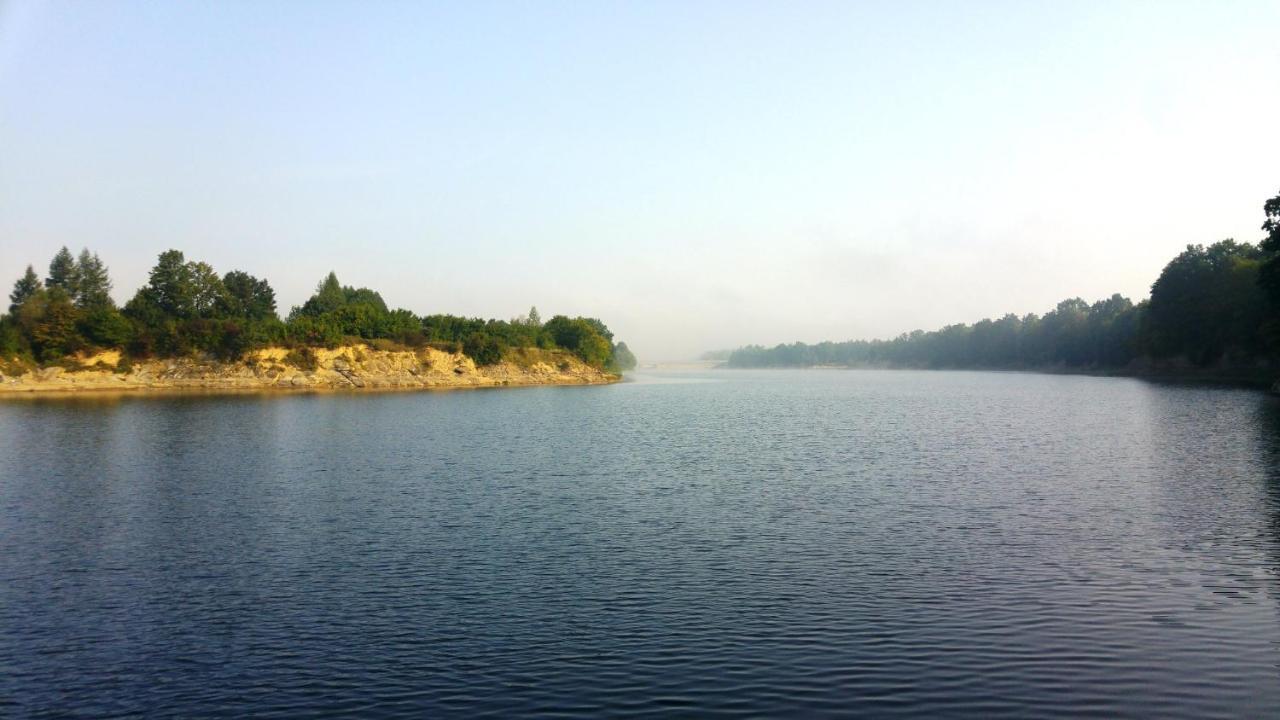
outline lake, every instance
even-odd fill
[[[297,716],[938,716],[1275,717],[1280,704],[1280,400],[1252,391],[1107,378],[1009,373],[814,370],[652,372],[615,386],[382,394],[29,399],[0,402],[0,715]]]

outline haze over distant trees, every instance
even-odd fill
[[[386,348],[431,346],[465,353],[481,366],[499,363],[515,348],[565,349],[594,367],[616,371],[634,368],[635,358],[625,343],[614,343],[612,332],[598,319],[556,315],[544,323],[535,307],[525,316],[508,321],[441,315],[418,316],[406,309],[390,309],[377,291],[344,285],[332,271],[318,283],[315,293],[282,320],[277,313],[275,293],[268,281],[236,269],[220,276],[208,263],[188,260],[180,250],[162,252],[144,284],[121,309],[112,301],[109,271],[97,254],[84,249],[77,258],[64,246],[53,258],[43,281],[31,265],[12,287],[8,312],[0,317],[0,360],[50,364],[103,349],[119,349],[132,358],[171,357],[204,354],[225,360],[238,359],[250,350],[273,345],[291,347],[332,347],[353,342],[372,342]]]
[[[727,359],[729,367],[887,366],[933,368],[1032,368],[1113,369],[1144,366],[1199,368],[1265,368],[1280,365],[1280,198],[1280,194],[1264,203],[1266,237],[1257,246],[1228,239],[1206,246],[1193,244],[1168,263],[1152,286],[1150,299],[1136,304],[1119,294],[1091,303],[1079,298],[1064,300],[1044,315],[1006,316],[950,326],[931,332],[917,330],[889,340],[781,344],[771,348],[750,345],[732,352]]]

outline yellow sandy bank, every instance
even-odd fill
[[[413,351],[374,350],[363,344],[332,349],[315,348],[301,354],[282,348],[263,348],[234,363],[203,359],[173,359],[136,362],[125,371],[117,370],[121,354],[111,351],[80,359],[80,368],[46,367],[12,375],[0,375],[0,394],[141,390],[281,390],[412,389],[545,385],[603,384],[617,381],[621,377],[593,368],[567,352],[530,349],[519,350],[505,362],[480,368],[466,355],[425,348]]]

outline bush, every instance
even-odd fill
[[[611,335],[598,320],[583,318],[570,318],[563,316],[555,316],[543,327],[558,346],[573,353],[589,365],[598,368],[604,368],[612,363],[613,348],[609,339]]]
[[[21,333],[10,316],[0,317],[0,359],[7,359],[21,354],[24,350]]]
[[[428,345],[428,339],[425,333],[419,327],[415,329],[401,333],[395,336],[395,340],[406,347],[415,349],[424,347]]]
[[[115,348],[122,348],[128,343],[133,334],[133,326],[126,317],[113,307],[107,306],[101,306],[89,310],[82,318],[79,324],[80,331],[89,342],[102,347]]]
[[[627,371],[634,370],[637,364],[637,359],[625,342],[621,342],[613,347],[613,366],[618,370]]]
[[[475,363],[480,366],[489,366],[501,362],[504,348],[497,338],[481,333],[474,333],[464,342],[463,353],[472,358]]]
[[[329,318],[301,315],[292,317],[287,324],[287,336],[290,342],[306,346],[336,347],[343,341],[343,334],[340,327]]]
[[[0,356],[0,374],[12,376],[17,376],[22,375],[31,370],[34,366],[30,359],[19,356]]]
[[[319,364],[318,359],[314,351],[308,347],[292,349],[284,358],[284,363],[305,371],[313,371],[317,369]]]

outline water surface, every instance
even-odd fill
[[[642,375],[620,386],[437,393],[27,400],[0,403],[0,715],[358,716],[893,715],[918,716],[1273,716],[1280,712],[1280,403],[1254,391],[1149,384],[1140,380],[975,372],[718,371]]]

